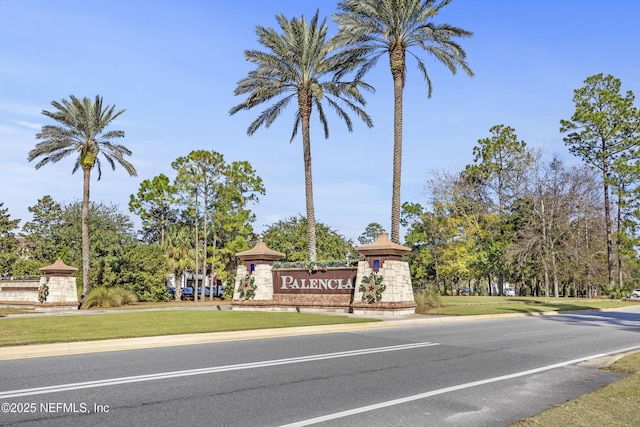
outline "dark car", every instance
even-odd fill
[[[222,298],[224,287],[221,285],[215,285],[213,288],[213,296],[215,297]],[[205,298],[209,298],[211,294],[211,287],[209,286],[205,286]],[[200,297],[201,293],[201,288],[198,288],[198,294]]]
[[[184,300],[193,299],[193,288],[191,287],[185,287],[181,289],[181,300]],[[175,287],[168,287],[168,291],[173,299],[174,297],[175,299]]]
[[[194,291],[192,287],[183,287],[181,293],[181,300],[194,300]],[[214,287],[214,297],[222,298],[224,287],[220,285]],[[204,289],[205,293],[205,298],[209,298],[211,294],[211,287],[206,285]],[[172,298],[175,298],[175,287],[168,287],[168,290]],[[198,288],[197,293],[198,297],[202,295],[201,290],[203,288]]]

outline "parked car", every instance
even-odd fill
[[[194,291],[192,287],[184,287],[181,291],[181,300],[194,300]],[[220,285],[214,287],[214,297],[222,298],[224,290],[224,286]],[[205,298],[209,298],[211,294],[211,287],[206,285],[204,289],[205,293]],[[175,287],[168,287],[168,291],[173,299],[175,296]],[[202,288],[197,288],[197,294],[200,298]]]
[[[205,298],[209,298],[211,294],[210,287],[211,286],[205,286],[204,290],[204,294]],[[201,297],[202,293],[202,289],[201,287],[197,289],[197,293],[198,297]]]
[[[635,289],[631,292],[630,297],[631,298],[640,298],[640,289]]]
[[[514,288],[510,287],[505,287],[504,290],[504,295],[507,296],[516,296]]]
[[[193,299],[193,288],[191,287],[185,287],[181,289],[181,300]],[[174,297],[175,299],[175,287],[168,287],[168,291],[173,299]]]

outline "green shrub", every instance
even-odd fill
[[[109,288],[102,286],[92,288],[86,296],[82,304],[82,308],[87,309],[93,307],[100,307],[104,308],[115,307],[119,306],[120,301],[118,296]]]
[[[138,300],[135,293],[126,289],[119,287],[109,288],[118,297],[120,301],[120,305],[124,305],[132,303],[139,301]]]
[[[132,292],[119,287],[115,287],[111,288],[103,286],[99,286],[91,289],[82,304],[82,308],[87,309],[93,307],[107,308],[116,307],[138,301],[137,300],[136,295]]]
[[[621,299],[625,298],[631,293],[631,289],[623,288],[622,289],[616,286],[611,287],[607,286],[604,290],[604,294],[608,296],[609,299]]]
[[[414,299],[418,307],[427,307],[425,306],[434,307],[438,307],[442,305],[439,293],[436,292],[429,288],[419,289],[414,290]]]
[[[233,299],[235,281],[233,282],[228,282],[224,289],[222,296],[223,301],[224,300],[228,300],[229,301]]]

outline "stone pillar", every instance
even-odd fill
[[[394,315],[414,314],[416,305],[413,294],[409,266],[407,262],[402,260],[403,255],[410,251],[410,248],[391,242],[387,234],[383,233],[373,243],[355,248],[365,257],[364,261],[359,261],[354,301],[352,306],[354,314],[371,314]],[[380,291],[380,285],[384,286],[384,290]],[[382,278],[378,285],[376,282]]]
[[[40,279],[39,290],[39,300],[44,299],[41,303],[53,306],[77,306],[79,302],[77,293],[76,278],[72,275],[79,269],[66,265],[60,258],[51,265],[38,269],[46,275]],[[43,292],[49,292],[45,299],[43,294]]]
[[[259,241],[252,249],[234,254],[243,262],[237,268],[236,280],[234,288],[232,304],[233,309],[242,309],[242,307],[255,306],[263,306],[273,304],[273,262],[283,258],[286,254],[269,249],[264,242]]]

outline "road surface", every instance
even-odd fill
[[[0,361],[0,425],[46,426],[124,425],[157,426],[299,426],[308,425],[337,426],[504,426],[621,378],[622,374],[605,371],[585,362],[608,355],[640,349],[640,306],[617,311],[445,322],[377,329],[369,327],[342,332],[143,349]]]

